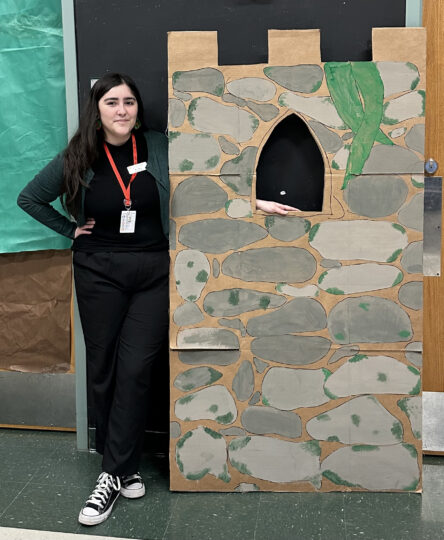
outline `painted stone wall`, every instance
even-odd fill
[[[171,195],[171,489],[178,490],[244,491],[421,490],[421,465],[422,238],[425,53],[423,29],[388,29],[373,31],[374,62],[322,63],[319,54],[319,31],[269,31],[269,64],[241,66],[217,66],[217,34],[212,32],[176,32],[169,35],[170,98],[169,105],[169,131]],[[276,125],[289,114],[297,114],[306,122],[323,155],[325,172],[323,212],[300,212],[281,217],[255,210],[255,170],[262,148]],[[377,50],[390,51],[390,59],[377,59]]]

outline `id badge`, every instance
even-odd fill
[[[136,211],[125,210],[121,212],[120,233],[135,233]]]

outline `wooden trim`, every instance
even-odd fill
[[[427,30],[427,87],[426,110],[426,142],[425,159],[432,157],[442,166],[438,169],[437,175],[442,175],[444,170],[443,126],[444,118],[444,102],[439,88],[444,83],[444,0],[423,0],[423,23]],[[441,266],[441,277],[424,277],[424,357],[423,386],[425,391],[444,392],[444,336],[444,272]],[[440,251],[444,254],[444,234]]]
[[[9,429],[32,430],[51,431],[74,432],[76,432],[76,428],[63,427],[55,426],[38,426],[20,425],[4,424],[0,424],[0,429],[4,428]]]

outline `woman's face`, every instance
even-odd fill
[[[116,145],[121,145],[127,141],[136,122],[138,110],[138,104],[136,99],[129,87],[125,83],[112,88],[102,96],[98,103],[99,114],[105,136],[105,140],[110,143]]]

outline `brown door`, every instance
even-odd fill
[[[424,0],[423,7],[423,24],[427,30],[427,88],[426,111],[426,144],[425,159],[433,158],[440,165],[436,174],[444,177],[444,102],[443,98],[444,86],[444,0]],[[441,277],[424,277],[424,353],[423,390],[430,392],[444,392],[444,270],[441,264]],[[444,253],[443,244],[440,251]]]

